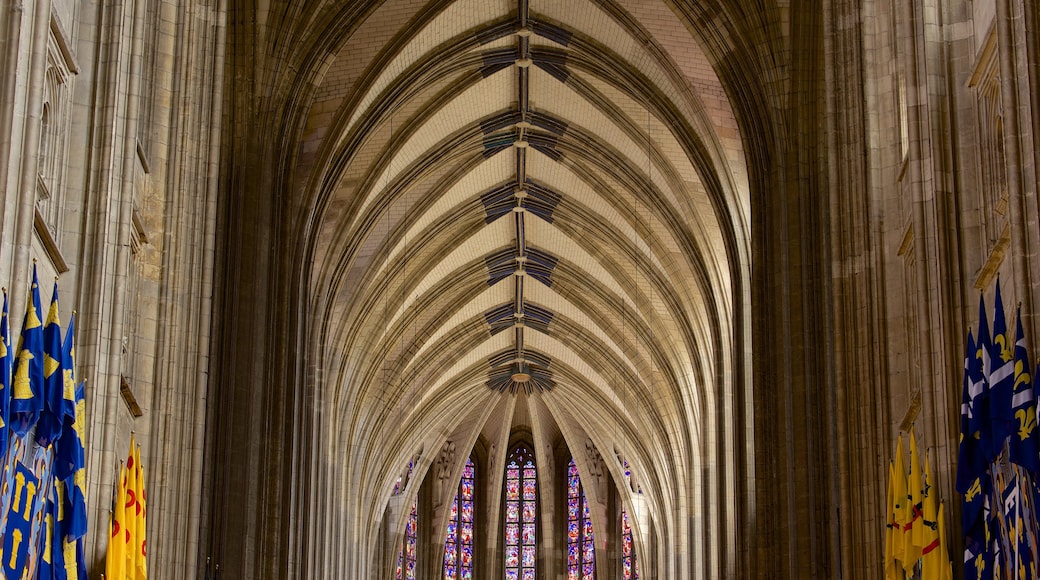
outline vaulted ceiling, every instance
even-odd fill
[[[294,14],[297,30],[321,30],[309,39],[313,85],[304,92],[285,182],[306,236],[303,282],[315,397],[340,490],[357,490],[358,522],[371,522],[405,461],[422,451],[429,462],[436,441],[499,441],[516,422],[533,423],[576,448],[589,439],[606,455],[628,459],[644,484],[650,510],[664,527],[688,525],[671,519],[682,513],[698,513],[726,492],[701,488],[734,474],[718,451],[734,444],[740,414],[733,393],[748,388],[750,357],[748,325],[751,209],[745,152],[733,106],[703,45],[719,42],[720,26],[702,31],[692,22],[712,11],[663,1],[513,0],[389,0],[379,3],[309,3]],[[288,40],[276,49],[288,53],[305,50]]]

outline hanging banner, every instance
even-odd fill
[[[47,497],[53,485],[51,474],[52,464],[52,455],[47,449],[36,444],[32,431],[25,436],[12,436],[7,455],[7,465],[12,466],[0,485],[0,526],[3,532],[0,538],[2,567],[8,580],[30,580],[35,577],[39,561],[39,556],[45,537],[44,515]]]

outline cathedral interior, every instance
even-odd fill
[[[76,373],[86,378],[87,557],[93,579],[103,570],[116,469],[133,432],[148,470],[148,559],[154,578],[559,579],[882,578],[888,467],[899,434],[913,433],[933,464],[933,485],[945,502],[955,570],[962,551],[956,474],[966,330],[976,324],[979,298],[1018,306],[1029,343],[1040,345],[1040,34],[1040,3],[1020,0],[38,0],[0,4],[0,175],[3,185],[0,279],[10,291],[12,314],[25,310],[32,265],[61,285],[63,320],[76,311]]]

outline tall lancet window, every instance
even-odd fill
[[[452,504],[448,520],[444,562],[444,580],[473,580],[473,561],[474,493],[475,468],[472,459],[468,459],[464,468],[458,491]]]
[[[413,502],[406,525],[405,532],[404,541],[401,552],[399,552],[397,567],[397,580],[415,580],[416,576],[417,549],[417,527],[418,521],[417,502]]]
[[[639,576],[634,547],[632,530],[627,512],[622,508],[621,516],[622,526],[622,560],[623,576],[624,580],[638,580]]]
[[[594,543],[592,522],[588,502],[582,486],[576,465],[572,459],[569,464],[567,484],[568,488],[567,501],[567,512],[568,516],[567,531],[568,561],[568,580],[594,580],[595,576]]]
[[[536,526],[537,474],[533,453],[523,445],[512,452],[506,468],[505,521],[505,580],[536,580]]]

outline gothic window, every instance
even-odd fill
[[[412,503],[405,530],[404,542],[398,556],[396,576],[397,580],[415,580],[416,576],[417,549],[417,532],[418,524],[417,501]]]
[[[623,507],[621,514],[622,529],[621,532],[622,556],[622,567],[624,580],[638,580],[639,576],[633,540],[632,530],[627,513]]]
[[[39,148],[37,162],[37,189],[38,207],[50,236],[55,239],[62,228],[64,176],[67,147],[66,139],[69,115],[71,92],[69,86],[70,73],[59,55],[57,49],[52,46],[50,51],[43,89]]]
[[[144,333],[141,327],[142,319],[138,310],[141,294],[145,290],[142,286],[144,262],[142,258],[142,246],[148,241],[141,218],[135,203],[133,204],[130,233],[130,251],[127,266],[127,278],[123,317],[127,324],[127,334],[123,342],[123,350],[124,372],[129,377],[136,377],[138,358],[148,356],[147,352],[137,352],[135,346],[137,337]],[[139,176],[135,177],[134,190],[135,194],[141,186]]]
[[[160,18],[160,3],[147,2],[144,31],[144,49],[141,58],[141,73],[142,77],[138,131],[138,142],[142,154],[146,157],[153,154],[152,135],[156,133],[156,105],[164,96],[166,90],[158,73],[157,60],[160,54],[159,44],[168,31],[163,29],[170,26],[166,21]]]
[[[525,446],[521,446],[512,452],[506,468],[505,519],[505,580],[536,580],[536,530],[537,496],[536,469],[533,452]]]
[[[472,459],[467,459],[458,490],[450,508],[445,545],[444,568],[444,580],[471,580],[473,576],[473,561],[474,493],[475,468]]]
[[[981,146],[979,150],[981,159],[982,186],[988,201],[997,214],[1002,216],[1006,213],[1007,197],[1007,177],[1006,173],[1003,128],[1003,116],[999,78],[995,72],[979,86],[979,118]]]
[[[1004,122],[999,64],[995,32],[991,31],[985,38],[968,85],[975,90],[977,102],[977,122],[979,185],[980,199],[984,226],[990,251],[1001,240],[1008,235],[1008,187],[1004,140]]]
[[[577,467],[572,458],[569,464],[567,478],[567,541],[568,553],[567,576],[568,580],[595,580],[594,542],[592,523],[588,502],[581,483]]]
[[[45,101],[43,106],[41,118],[41,127],[38,166],[38,171],[40,178],[44,181],[44,185],[48,187],[52,171],[50,166],[52,161],[52,130],[51,107],[50,103]],[[49,191],[45,189],[42,196],[45,199],[49,197]]]
[[[1003,140],[1003,118],[1000,87],[998,75],[993,75],[981,86],[980,95],[984,140],[986,148],[985,177],[990,186],[998,192],[1006,186],[1006,177]]]

